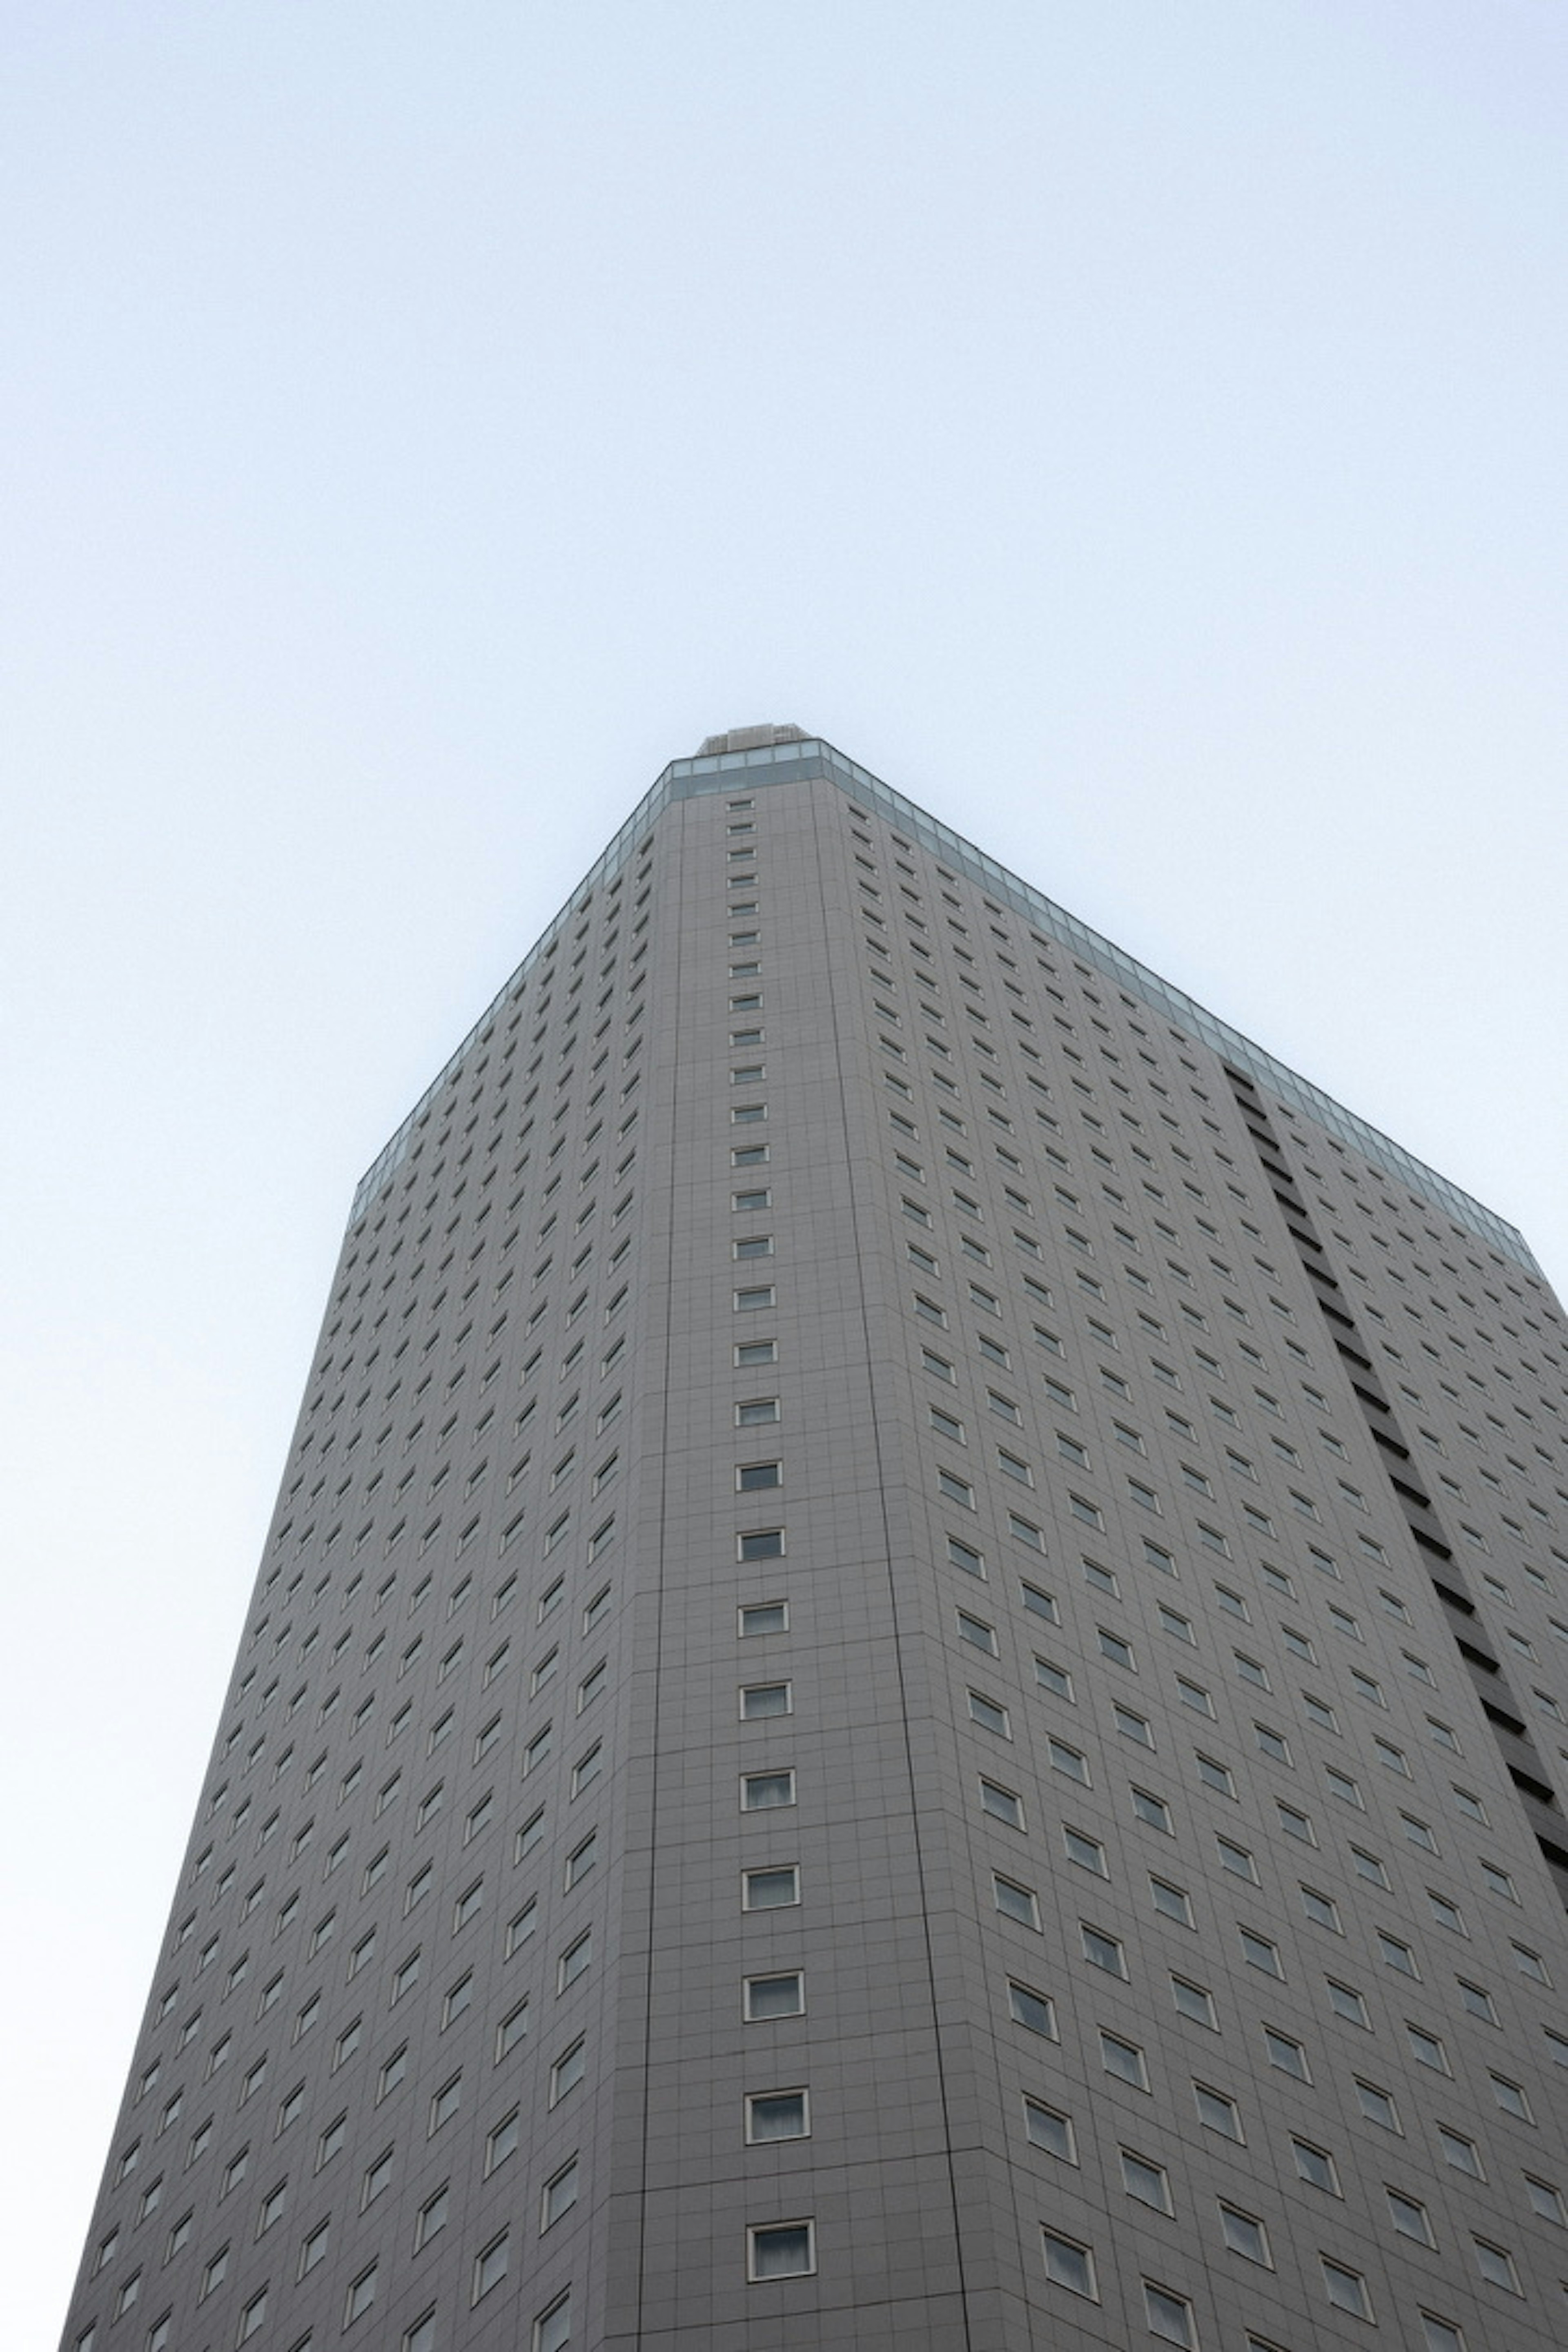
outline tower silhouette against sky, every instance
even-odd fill
[[[720,737],[668,768],[359,1185],[65,2330],[67,2352],[920,2352],[1134,2347],[1552,2352],[1568,2327],[1568,1333],[1518,1233],[821,740],[771,726]]]

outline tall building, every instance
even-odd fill
[[[1127,2347],[1552,2352],[1568,2323],[1568,1344],[1562,1314],[1516,1231],[821,740],[762,727],[669,765],[359,1185],[70,2311],[67,2351],[712,2352]]]

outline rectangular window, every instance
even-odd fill
[[[816,2267],[814,2221],[805,2220],[752,2226],[747,2231],[747,2277],[753,2283],[814,2274]]]
[[[750,1978],[744,1980],[742,2006],[745,2021],[763,2021],[777,2018],[797,2016],[805,2013],[804,1978],[799,1970]]]
[[[742,1875],[742,1908],[747,1911],[767,1910],[798,1905],[801,1899],[798,1864],[746,1870]]]

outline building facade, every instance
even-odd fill
[[[1158,2344],[1239,2352],[1394,2345],[1421,2352],[1551,2352],[1568,2326],[1568,1335],[1518,1233],[819,740],[759,728],[671,764],[361,1183],[67,2321],[66,2351],[763,2352],[763,2347],[996,2352]]]

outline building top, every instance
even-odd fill
[[[791,723],[761,725],[737,729],[705,738],[700,748],[699,757],[746,751],[764,746],[802,742],[807,740],[804,730]]]
[[[649,824],[675,802],[731,789],[741,775],[749,788],[816,780],[830,781],[854,803],[878,814],[1026,921],[1042,927],[1119,987],[1133,992],[1200,1038],[1289,1108],[1299,1109],[1388,1177],[1395,1177],[1482,1242],[1539,1278],[1540,1268],[1519,1230],[1308,1080],[822,739],[810,737],[794,724],[766,724],[707,737],[696,756],[670,761],[363,1177],[355,1192],[349,1223],[357,1223],[405,1155],[413,1130],[442,1087],[452,1079],[508,998],[548,950],[561,928],[639,846]]]

